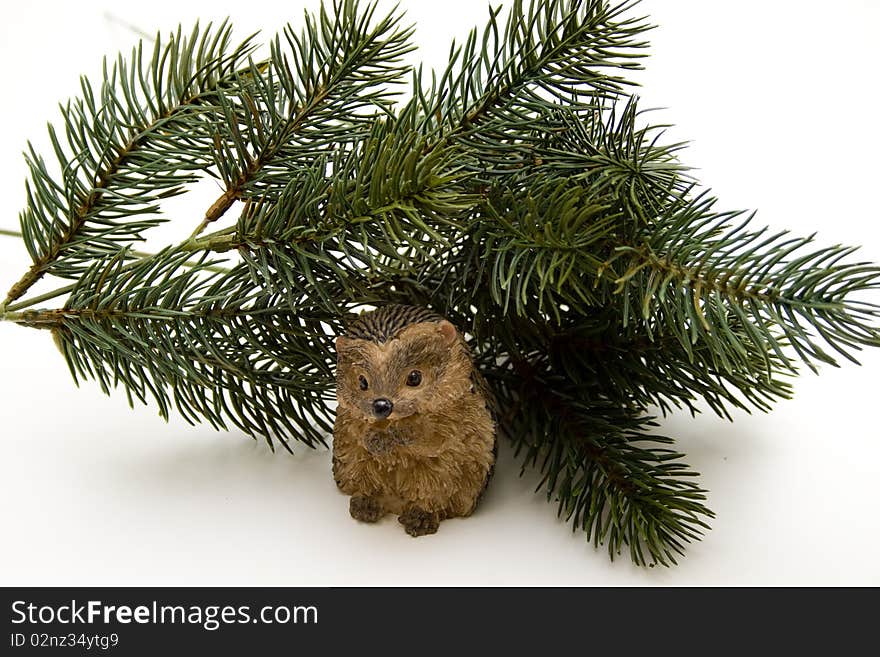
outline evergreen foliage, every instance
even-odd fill
[[[626,77],[644,55],[649,24],[629,1],[515,0],[506,15],[491,9],[488,24],[451,49],[448,69],[430,74],[405,66],[412,31],[397,12],[381,17],[373,3],[335,0],[271,40],[264,60],[254,36],[234,44],[229,24],[174,33],[105,64],[100,81],[82,80],[82,96],[62,106],[60,128],[49,128],[53,151],[47,158],[28,147],[29,175],[20,233],[34,263],[0,303],[0,319],[51,330],[76,380],[93,379],[107,392],[120,387],[132,402],[154,403],[165,417],[175,408],[186,420],[239,429],[290,449],[293,442],[324,444],[333,419],[333,337],[357,307],[389,301],[431,306],[462,328],[497,397],[499,422],[526,466],[542,472],[542,487],[564,517],[613,556],[626,551],[637,564],[671,564],[709,525],[704,491],[666,437],[655,435],[651,409],[696,411],[700,399],[721,416],[733,408],[766,410],[792,392],[788,380],[801,361],[811,368],[880,344],[879,308],[869,297],[880,285],[880,267],[852,260],[853,250],[756,228],[752,216],[718,210],[677,158],[682,145],[661,143],[662,127],[646,121]],[[206,175],[218,180],[224,191],[200,218],[173,217],[183,228],[180,242],[152,255],[133,250],[149,230],[167,220],[160,206]],[[44,275],[73,281],[47,294],[26,296]],[[209,233],[209,227],[240,201],[236,224]]]

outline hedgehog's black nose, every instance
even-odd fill
[[[391,413],[393,409],[393,404],[388,398],[379,398],[374,400],[372,406],[374,415],[379,418],[387,418]]]

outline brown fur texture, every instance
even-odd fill
[[[404,306],[387,306],[361,316],[337,342],[337,393],[338,405],[333,444],[333,475],[340,490],[351,496],[350,511],[353,518],[372,523],[389,513],[395,514],[408,533],[414,536],[435,533],[442,519],[471,515],[491,474],[496,452],[495,428],[486,386],[474,368],[465,342],[452,324],[427,309]]]

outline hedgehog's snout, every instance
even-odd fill
[[[393,408],[393,404],[388,398],[378,398],[373,401],[372,406],[373,415],[381,419],[387,418],[392,412]]]

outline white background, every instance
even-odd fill
[[[663,431],[676,437],[710,493],[709,503],[717,513],[712,530],[676,568],[638,569],[624,557],[612,563],[555,516],[555,509],[534,493],[535,476],[520,477],[509,449],[503,449],[495,481],[474,518],[445,522],[436,536],[412,540],[391,517],[374,527],[352,522],[330,476],[328,452],[300,449],[296,456],[277,454],[241,435],[159,420],[153,407],[129,410],[122,394],[105,398],[91,382],[76,390],[48,334],[11,325],[0,328],[0,585],[292,585],[493,584],[497,585],[880,584],[878,489],[880,438],[877,419],[880,352],[863,354],[863,367],[824,368],[820,377],[806,374],[796,384],[796,398],[767,415],[737,413],[732,424],[712,416],[667,418]],[[759,208],[758,221],[804,234],[818,231],[820,243],[862,244],[864,258],[880,262],[880,211],[878,207],[880,4],[871,0],[824,2],[745,0],[735,3],[645,0],[640,7],[661,27],[651,33],[652,55],[641,79],[644,105],[666,107],[657,119],[676,123],[670,138],[693,140],[684,158],[729,208]],[[105,8],[148,31],[231,15],[239,37],[259,28],[271,33],[300,15],[301,0],[278,3],[225,1],[114,3],[81,0],[77,2],[3,3],[0,13],[0,59],[4,64],[0,126],[0,227],[15,228],[24,196],[22,150],[28,137],[45,146],[45,121],[57,119],[56,102],[76,92],[80,73],[97,73],[101,56],[132,45],[133,33],[105,17]],[[486,17],[483,1],[408,2],[401,3],[419,27],[416,38],[426,63],[442,67],[450,39]],[[23,247],[14,239],[0,237],[0,282],[5,290],[29,265]],[[174,230],[188,235],[214,191],[174,206]]]

